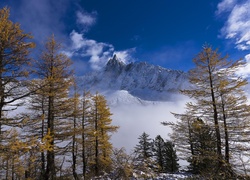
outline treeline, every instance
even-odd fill
[[[202,50],[193,60],[195,67],[189,71],[189,81],[191,85],[189,89],[182,90],[181,93],[188,96],[192,101],[187,103],[185,113],[181,114],[172,113],[178,119],[177,123],[167,122],[163,122],[164,125],[170,125],[173,130],[171,137],[176,146],[177,150],[180,154],[180,158],[187,160],[190,164],[189,168],[192,173],[199,174],[200,178],[209,179],[226,179],[249,178],[250,167],[249,164],[250,156],[249,152],[250,130],[249,121],[250,109],[244,89],[248,81],[240,76],[241,68],[244,68],[246,64],[243,60],[237,60],[235,61],[229,60],[228,56],[221,56],[217,49],[213,49],[208,45],[204,45]]]
[[[135,171],[138,174],[142,172],[144,173],[141,178],[154,178],[156,174],[163,173],[174,173],[178,172],[179,168],[180,167],[178,163],[179,159],[177,157],[176,151],[174,147],[174,144],[170,141],[166,141],[159,135],[154,138],[156,139],[151,139],[148,134],[144,132],[138,139],[139,141],[137,145],[135,146],[134,151],[134,157],[133,166]]]
[[[180,167],[178,162],[179,160],[175,149],[175,145],[171,141],[165,140],[159,135],[156,136],[155,139],[150,138],[149,134],[143,132],[138,138],[138,142],[130,154],[127,154],[124,148],[120,149],[113,149],[112,161],[114,165],[112,171],[100,177],[103,179],[157,179],[160,175],[161,177],[168,176],[165,174],[170,174],[177,173]]]

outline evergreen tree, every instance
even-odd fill
[[[164,168],[166,172],[168,172],[173,173],[178,171],[179,169],[178,159],[179,160],[177,157],[176,150],[174,148],[174,144],[170,141],[168,141],[164,143],[164,153],[165,151],[164,156],[165,160],[164,161]]]
[[[142,159],[146,159],[152,157],[152,140],[147,133],[143,132],[141,136],[139,136],[139,144],[137,144],[134,150],[135,153],[138,154],[138,158],[144,160]]]
[[[135,156],[133,164],[135,170],[140,174],[142,173],[145,174],[145,177],[143,175],[142,178],[143,178],[154,176],[154,169],[156,169],[156,163],[154,162],[152,148],[152,140],[147,133],[143,132],[142,135],[139,136],[139,141],[137,145],[135,146],[134,151]]]
[[[215,134],[212,130],[210,126],[206,125],[201,119],[197,118],[191,125],[191,133],[192,131],[191,140],[193,148],[193,153],[191,158],[190,159],[190,167],[193,173],[198,173],[203,175],[207,175],[212,173],[211,169],[218,166],[217,165],[215,160],[214,162],[214,157],[216,157],[216,139]]]
[[[156,160],[156,162],[158,166],[158,172],[160,173],[165,172],[164,170],[165,154],[165,148],[164,150],[165,143],[164,139],[159,135],[158,135],[153,142],[153,153]]]
[[[211,175],[211,179],[215,174],[218,166],[218,162],[213,160],[217,158],[216,147],[216,138],[215,133],[212,127],[205,123],[199,118],[193,117],[191,113],[187,111],[185,114],[174,114],[176,118],[180,120],[175,124],[171,124],[173,131],[170,137],[174,142],[177,146],[176,146],[179,153],[179,157],[189,162],[190,163],[189,168],[192,173],[196,174],[200,174],[205,176]],[[164,125],[170,125],[168,124],[164,123]]]
[[[158,135],[153,142],[153,151],[156,162],[158,166],[158,172],[163,173],[170,172],[172,173],[178,171],[179,167],[178,160],[177,156],[176,151],[174,148],[174,144],[170,141],[165,142],[163,138],[159,135]]]

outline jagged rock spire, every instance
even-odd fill
[[[117,56],[116,55],[115,53],[112,59],[117,60],[119,60]]]
[[[112,58],[107,62],[106,66],[105,70],[106,68],[106,72],[107,71],[111,70],[117,72],[121,72],[123,68],[125,68],[126,65],[121,61],[119,60],[116,54],[114,54],[113,58]]]

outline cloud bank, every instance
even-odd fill
[[[154,139],[157,135],[161,135],[165,139],[170,139],[168,134],[172,132],[170,127],[163,126],[160,122],[166,121],[173,122],[177,121],[171,113],[172,112],[179,113],[183,113],[185,109],[185,103],[187,102],[188,98],[181,96],[178,98],[176,98],[175,102],[158,102],[146,105],[135,104],[131,103],[128,105],[111,106],[111,111],[113,114],[112,118],[114,123],[112,124],[120,126],[117,133],[112,134],[112,140],[114,147],[118,148],[125,147],[127,152],[131,152],[138,143],[138,137],[144,132],[150,135],[150,138]]]

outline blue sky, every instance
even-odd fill
[[[99,69],[104,66],[107,61],[113,54],[117,54],[120,59],[126,62],[137,61],[146,61],[152,64],[158,65],[168,68],[186,71],[193,67],[192,59],[201,50],[203,43],[210,43],[214,48],[218,48],[223,55],[229,54],[232,59],[244,58],[250,62],[250,19],[250,0],[157,0],[153,1],[149,0],[107,0],[109,1],[98,0],[0,0],[0,7],[9,6],[11,13],[11,20],[20,23],[22,28],[27,32],[31,32],[37,45],[38,49],[40,49],[48,36],[54,33],[57,39],[64,44],[64,51],[74,62],[74,67],[77,74],[81,74],[92,69]],[[244,68],[243,73],[248,73],[250,68]]]

